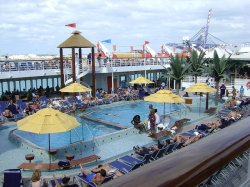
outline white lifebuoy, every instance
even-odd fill
[[[249,81],[246,85],[247,89],[250,89],[250,83]]]

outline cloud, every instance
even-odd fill
[[[206,0],[202,1],[198,0],[178,0],[174,1],[166,0],[133,0],[135,1],[127,0],[120,1],[112,0],[41,0],[10,0],[8,1],[0,0],[1,5],[0,20],[0,40],[3,44],[0,48],[0,55],[8,53],[14,54],[19,53],[27,54],[30,53],[58,53],[57,45],[69,37],[73,30],[63,25],[74,22],[77,23],[77,29],[81,31],[84,36],[94,43],[100,40],[111,38],[114,45],[121,46],[128,46],[127,51],[131,45],[140,47],[145,40],[149,40],[152,48],[159,51],[161,44],[169,42],[182,42],[182,36],[194,36],[202,27],[206,25],[208,11],[211,7],[212,13],[209,28],[209,32],[224,41],[232,43],[239,43],[247,40],[250,36],[249,32],[250,28],[248,21],[250,17],[248,9],[250,2],[246,0],[237,1],[229,0]]]

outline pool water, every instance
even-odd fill
[[[159,115],[162,115],[164,110],[164,104],[160,103],[153,103],[141,101],[140,102],[132,102],[124,103],[118,106],[112,104],[107,107],[97,111],[92,112],[88,115],[92,118],[108,122],[116,123],[122,126],[127,127],[132,127],[131,121],[135,115],[140,115],[142,121],[148,118],[149,110],[149,104],[153,104],[154,108],[158,110]],[[81,125],[74,129],[70,131],[63,133],[58,133],[50,134],[51,146],[52,149],[63,147],[68,145],[71,143],[80,141],[84,140],[84,141],[93,139],[96,137],[112,133],[121,130],[121,128],[119,128],[101,123],[80,118],[77,118]],[[16,130],[15,134],[20,137],[25,141],[27,141],[32,144],[36,146],[48,149],[49,145],[48,140],[48,134],[37,134]],[[175,110],[179,110],[181,106],[179,105],[171,105],[171,111]],[[165,103],[165,114],[169,113],[170,109],[170,105]]]
[[[157,109],[159,115],[163,115],[164,113],[164,104],[162,103],[154,103],[141,101],[139,101],[134,102],[124,103],[123,105],[110,107],[107,109],[102,110],[93,112],[88,115],[92,118],[93,118],[119,124],[126,127],[132,126],[131,121],[135,115],[140,115],[141,119],[142,122],[146,120],[148,117],[150,111],[149,108],[149,104],[153,104],[153,108]],[[180,105],[178,105],[172,104],[170,107],[170,104],[165,104],[165,114],[169,114],[170,110],[171,107],[171,111],[180,110],[184,106]]]
[[[58,133],[50,134],[51,144],[51,148],[57,148],[69,145],[71,143],[79,141],[84,140],[84,141],[93,139],[93,138],[114,132],[115,132],[120,129],[109,126],[101,123],[89,121],[84,119],[79,118],[77,119],[81,124],[81,125],[70,131],[63,133]],[[16,129],[15,134],[29,142],[39,147],[48,148],[48,134],[35,134],[33,133],[17,130]]]

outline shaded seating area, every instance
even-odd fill
[[[50,163],[52,164],[46,163],[23,163],[17,167],[20,169],[27,170],[32,170],[36,169],[43,170],[53,170],[64,169],[64,167],[58,165],[58,163]],[[87,163],[95,161],[96,161],[101,158],[100,157],[96,155],[92,155],[78,159],[75,159],[68,162],[70,163],[69,168],[78,166],[78,165]]]

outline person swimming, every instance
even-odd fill
[[[105,113],[105,115],[112,116],[119,116],[117,114],[107,113]]]

